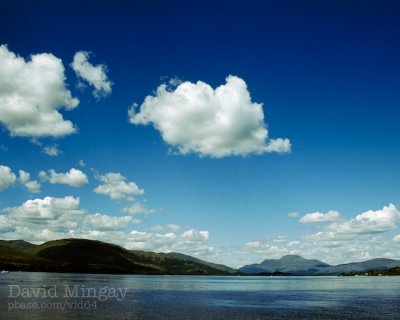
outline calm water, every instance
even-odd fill
[[[7,274],[0,274],[0,319],[119,319],[281,319],[400,319],[400,277],[229,277],[98,275],[37,273],[16,272]]]

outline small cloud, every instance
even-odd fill
[[[149,228],[151,231],[156,232],[176,232],[180,230],[180,226],[179,226],[175,224],[168,224],[164,226],[158,225],[153,226]]]
[[[175,76],[176,77],[174,77],[170,79],[169,80],[168,82],[169,86],[174,87],[175,87],[181,84],[182,82],[182,80]]]
[[[135,196],[142,195],[144,194],[144,190],[139,188],[135,182],[126,182],[126,178],[119,173],[111,172],[103,175],[100,175],[96,178],[102,182],[102,183],[94,189],[94,193],[102,194],[108,196],[113,200],[120,200],[124,199],[128,201],[133,201]]]
[[[4,152],[8,151],[8,147],[2,144],[0,144],[0,151],[4,151]]]
[[[82,160],[81,159],[78,163],[79,166],[81,167],[85,167],[86,165],[84,161]]]
[[[342,220],[342,218],[339,212],[334,210],[331,210],[326,213],[317,212],[309,213],[303,216],[298,222],[305,223],[328,222],[338,221]]]
[[[30,179],[30,173],[26,172],[23,170],[19,170],[19,181],[24,184],[25,183],[29,181]]]
[[[93,95],[97,98],[103,97],[109,95],[112,89],[111,88],[112,84],[109,80],[107,76],[107,67],[101,64],[94,66],[88,61],[90,53],[84,51],[80,51],[75,54],[72,64],[71,65],[72,69],[73,69],[78,77],[84,80],[88,83],[94,87]]]
[[[59,146],[55,144],[51,146],[47,146],[42,149],[42,152],[52,157],[56,157],[61,154],[62,154],[62,151],[57,147]]]
[[[193,229],[191,229],[182,233],[181,237],[184,238],[188,238],[192,240],[198,240],[200,241],[209,239],[209,232],[207,231],[197,231]]]
[[[35,180],[30,180],[30,173],[26,172],[23,170],[19,170],[19,181],[29,192],[34,193],[40,193],[41,191],[41,186],[39,182]]]
[[[151,214],[157,212],[157,210],[155,209],[149,209],[145,208],[142,204],[138,203],[133,204],[133,205],[126,207],[123,208],[122,211],[132,215],[137,214]]]
[[[142,222],[138,219],[134,219],[130,216],[121,216],[121,217],[105,215],[104,214],[96,213],[97,214],[88,215],[85,219],[86,224],[90,225],[96,230],[122,230],[126,228],[130,224],[138,224]]]
[[[0,165],[0,191],[4,190],[10,187],[16,180],[16,175],[10,170],[12,169],[7,166]]]
[[[39,174],[39,177],[44,181],[48,181],[52,184],[63,184],[68,185],[72,187],[80,187],[88,183],[88,179],[87,175],[80,170],[74,168],[70,168],[69,172],[63,173],[58,173],[52,169],[48,170],[48,174],[42,170]]]
[[[34,193],[40,193],[41,191],[41,185],[38,181],[34,180],[33,180],[25,183],[24,185],[29,192]]]

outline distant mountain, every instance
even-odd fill
[[[377,259],[373,259],[362,262],[351,263],[338,265],[336,266],[332,266],[324,271],[323,274],[335,275],[342,273],[355,273],[364,272],[372,270],[386,270],[391,268],[400,267],[400,261],[391,259],[383,258],[379,258]],[[318,272],[321,273],[323,272]]]
[[[253,264],[244,266],[239,269],[239,271],[245,274],[257,274],[279,272],[289,273],[297,275],[338,275],[344,273],[355,273],[366,272],[372,270],[386,270],[391,268],[400,267],[400,260],[386,259],[382,258],[380,259],[374,259],[362,262],[358,262],[333,266],[325,263],[318,260],[301,258],[303,257],[296,255],[288,255],[278,259],[265,260],[259,264]]]
[[[38,246],[22,241],[0,241],[0,269],[14,271],[12,270],[31,271],[56,272],[91,273],[141,274],[221,275],[229,275],[236,274],[234,270],[222,265],[216,265],[188,256],[178,258],[167,254],[124,249],[119,246],[99,241],[80,239],[64,239],[47,242]]]
[[[279,259],[271,259],[265,260],[259,264],[255,264],[247,265],[239,269],[240,272],[247,274],[270,273],[279,272],[295,274],[300,275],[311,275],[316,273],[327,268],[331,266],[325,263],[318,260],[301,258],[303,257],[296,255],[287,255]]]

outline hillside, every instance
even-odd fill
[[[35,244],[30,243],[23,240],[10,240],[8,241],[4,240],[0,240],[0,246],[9,247],[18,250],[22,250],[22,251],[30,249],[36,246]]]
[[[185,260],[194,262],[210,266],[210,267],[225,271],[232,274],[237,274],[237,270],[234,269],[221,264],[217,264],[204,261],[200,259],[187,255],[175,252],[170,252],[172,253],[168,253],[168,255],[181,260]]]
[[[219,266],[190,257],[192,259],[185,259],[177,258],[167,254],[130,250],[125,249],[119,246],[99,241],[80,239],[64,239],[60,240],[50,241],[40,245],[29,245],[28,243],[16,245],[15,243],[4,241],[0,245],[0,269],[7,270],[62,272],[95,273],[138,274],[161,274],[214,275],[227,275],[232,274],[227,266]]]

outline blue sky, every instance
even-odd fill
[[[30,104],[17,79],[31,86],[28,66],[24,75],[20,69],[10,69],[15,78],[0,68],[0,163],[3,167],[3,187],[0,196],[3,239],[19,237],[38,242],[65,236],[89,237],[117,243],[128,247],[159,251],[179,251],[236,266],[290,253],[297,253],[335,263],[385,256],[400,259],[400,214],[399,183],[400,177],[399,119],[400,23],[398,19],[400,5],[394,1],[303,1],[192,1],[102,1],[60,1],[56,2],[2,1],[0,5],[0,42],[5,52],[21,57],[28,65],[31,55],[50,54],[65,68],[56,74],[65,78],[59,93],[70,91],[71,97],[79,99],[79,105],[68,111],[59,103],[50,104],[78,129],[72,134],[15,134],[22,122],[19,116],[25,111],[17,104],[9,117],[10,97],[16,96]],[[240,131],[235,139],[216,125],[207,127],[196,117],[186,116],[185,108],[199,106],[204,117],[211,117],[212,109],[226,106],[230,116],[230,104],[204,101],[186,105],[179,100],[179,87],[186,84],[214,99],[217,86],[228,86],[228,75],[240,80],[231,89],[238,93],[244,83],[251,98],[237,103],[239,117],[231,118],[229,133]],[[144,194],[127,193],[113,200],[109,193],[94,192],[106,179],[108,173],[120,173],[118,182],[134,183]],[[83,72],[96,67],[103,79],[86,78],[70,65],[78,52],[88,52]],[[263,142],[254,140],[245,141],[241,125],[261,130],[268,128],[268,138]],[[40,182],[40,192],[31,192],[24,187],[18,170],[30,173],[30,181]],[[64,175],[73,168],[85,176],[77,188],[66,183]],[[273,139],[288,139],[291,145],[278,150],[264,151]],[[135,115],[147,113],[148,123],[136,123],[127,113],[135,102]],[[56,206],[61,203],[81,212],[78,220]],[[142,213],[129,214],[123,207],[142,205]],[[157,86],[179,79],[158,96]],[[51,157],[43,151],[53,145],[61,152]],[[180,120],[173,117],[166,107],[170,101]],[[112,85],[96,91],[93,83]],[[144,101],[147,96],[157,97],[145,107]],[[255,111],[258,107],[263,118],[261,125]],[[242,137],[247,151],[239,148]],[[49,95],[57,94],[47,87]],[[200,80],[206,87],[196,86]],[[5,179],[14,173],[15,179]],[[25,212],[29,200],[31,209]]]

